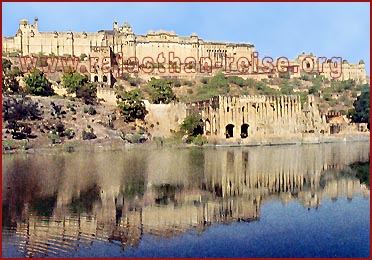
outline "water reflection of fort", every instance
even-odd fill
[[[17,240],[18,248],[25,256],[44,255],[54,256],[60,252],[68,253],[75,250],[85,250],[92,242],[107,241],[120,244],[124,249],[128,246],[137,246],[143,234],[150,234],[163,237],[171,237],[189,232],[200,234],[209,226],[215,223],[230,223],[236,221],[253,221],[259,219],[261,205],[270,200],[280,200],[284,204],[290,201],[299,201],[304,207],[317,208],[325,197],[334,200],[341,196],[350,199],[356,195],[369,196],[369,192],[351,172],[349,165],[355,162],[369,162],[369,143],[319,145],[207,149],[161,149],[153,151],[94,153],[79,153],[63,155],[45,155],[3,158],[3,205],[5,205],[6,225],[13,226],[2,236]],[[49,214],[47,208],[39,205],[50,205]],[[35,215],[47,215],[42,217]]]

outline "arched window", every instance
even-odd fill
[[[248,136],[248,131],[249,125],[247,124],[242,124],[241,127],[241,138],[247,138]]]
[[[226,127],[225,131],[226,137],[227,138],[235,137],[234,136],[234,125],[232,124],[228,124]]]

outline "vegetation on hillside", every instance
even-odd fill
[[[137,119],[141,119],[142,121],[147,113],[140,91],[136,90],[132,90],[130,91],[123,91],[121,94],[117,95],[117,99],[118,107],[126,122],[132,122],[136,120]]]
[[[77,89],[76,93],[76,97],[79,98],[86,104],[94,105],[96,103],[97,99],[97,88],[95,84],[89,82],[85,84]]]
[[[357,97],[353,104],[354,108],[349,111],[349,114],[353,122],[360,123],[367,123],[368,125],[368,130],[370,127],[370,91],[369,89],[366,91],[362,92],[360,96]]]
[[[2,93],[7,93],[14,94],[19,92],[20,88],[19,83],[17,79],[18,76],[22,76],[22,73],[18,70],[20,69],[12,69],[12,64],[10,60],[2,58]]]
[[[41,112],[39,108],[38,103],[34,102],[28,97],[3,96],[3,100],[2,117],[6,123],[5,127],[11,134],[13,139],[24,139],[30,137],[32,132],[29,125],[23,121],[28,120],[39,120],[41,117]]]
[[[97,93],[96,85],[90,82],[87,76],[76,72],[69,72],[71,73],[66,73],[62,75],[62,82],[68,93],[72,94],[76,94],[76,97],[82,99],[82,101],[86,104],[94,104],[96,101],[97,97],[96,93]]]
[[[181,133],[186,134],[187,136],[186,142],[188,143],[192,143],[198,145],[202,145],[208,142],[206,140],[203,136],[202,138],[203,130],[203,124],[200,115],[196,113],[192,113],[187,116],[186,117],[180,127]]]
[[[169,80],[159,79],[152,78],[147,84],[144,88],[146,92],[150,95],[150,101],[155,104],[167,104],[173,101],[177,101],[178,100],[172,89],[172,87],[173,81]]]
[[[198,134],[202,134],[202,128],[203,130],[202,124],[201,117],[200,115],[196,113],[192,113],[186,117],[180,127],[181,131],[183,131],[187,134],[191,136],[197,136]]]
[[[75,72],[76,73],[66,73],[62,75],[62,82],[68,93],[75,93],[76,95],[77,90],[83,86],[88,83],[88,77],[79,73]]]
[[[12,64],[11,60],[3,58],[2,63],[3,122],[9,139],[25,139],[34,138],[36,132],[40,137],[45,133],[53,144],[64,143],[64,140],[77,139],[87,140],[102,136],[105,131],[112,130],[122,133],[123,139],[132,142],[141,142],[147,139],[145,126],[141,125],[147,113],[143,100],[147,99],[154,104],[168,104],[174,101],[186,102],[209,99],[213,96],[221,95],[300,95],[303,104],[308,94],[312,94],[318,102],[321,113],[336,111],[349,115],[353,122],[368,123],[369,128],[369,84],[362,85],[352,80],[339,81],[326,79],[318,75],[304,75],[299,79],[292,79],[286,76],[259,80],[250,78],[246,79],[235,75],[226,75],[221,72],[209,77],[191,80],[173,79],[152,79],[146,83],[137,76],[124,73],[120,79],[128,82],[116,86],[118,106],[116,111],[111,110],[100,116],[100,109],[106,109],[97,102],[97,84],[90,82],[88,76],[75,72],[61,73],[57,76],[50,76],[37,69],[24,76],[17,67],[17,63]],[[183,136],[185,142],[197,144],[204,144],[203,131],[203,125],[198,114],[191,114],[185,118],[177,134],[180,141]],[[53,100],[58,97],[53,93],[52,82],[61,82],[69,94],[73,94],[77,97],[60,97],[62,102],[67,99],[77,103],[81,100],[84,104],[72,105],[67,101],[66,110],[62,109],[63,105],[57,105],[45,98],[24,96],[28,94],[35,96],[52,96]],[[87,124],[81,127],[67,120],[82,120]],[[123,120],[116,120],[115,112],[119,111]],[[41,106],[31,100],[42,102],[48,101]],[[38,124],[36,119],[44,119],[42,123]],[[96,122],[94,129],[88,126]],[[25,84],[20,84],[22,77]],[[44,105],[43,113],[39,112]],[[46,64],[38,64],[40,68]],[[69,119],[63,119],[66,114]],[[104,132],[100,127],[106,127]],[[133,90],[124,91],[128,88]],[[46,106],[50,111],[45,110]]]
[[[25,83],[26,85],[26,89],[27,93],[38,96],[50,96],[54,94],[54,92],[51,86],[51,82],[47,79],[44,73],[37,69],[36,70],[25,77],[24,78]]]

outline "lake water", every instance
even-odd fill
[[[32,154],[3,155],[2,198],[2,257],[370,257],[370,247],[369,142],[354,142],[333,144],[222,148],[161,148],[151,149],[138,147],[124,151],[96,152],[52,153],[40,152]]]

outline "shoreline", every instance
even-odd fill
[[[142,149],[175,148],[189,148],[193,147],[202,148],[209,148],[213,147],[217,148],[236,147],[272,146],[283,145],[296,145],[319,144],[333,143],[350,142],[370,142],[370,132],[363,132],[365,133],[342,134],[338,134],[330,136],[318,135],[313,134],[286,136],[287,137],[273,136],[252,137],[250,140],[230,140],[209,140],[208,143],[201,146],[174,141],[164,141],[163,145],[155,141],[151,141],[146,143],[125,143],[120,139],[96,140],[92,142],[83,143],[87,141],[68,142],[63,144],[27,148],[6,150],[3,148],[2,154],[14,154],[25,153],[30,154],[38,152],[63,152],[67,153],[80,152],[117,151],[127,151],[133,149]]]
[[[220,147],[259,146],[289,145],[319,144],[328,143],[350,142],[365,141],[370,141],[370,135],[369,131],[364,133],[341,134],[331,135],[319,135],[311,134],[295,135],[283,137],[278,136],[258,137],[251,140],[245,142],[239,143],[239,141],[227,141],[220,143],[214,144],[214,146]]]

